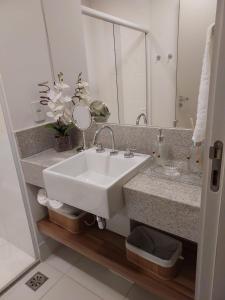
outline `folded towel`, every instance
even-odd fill
[[[213,43],[213,34],[215,25],[213,23],[208,29],[207,34],[205,50],[204,54],[202,70],[201,77],[199,92],[198,103],[197,114],[197,118],[195,127],[192,139],[195,144],[197,144],[203,142],[205,138],[207,119],[208,104],[209,92],[210,81],[211,69],[212,51]]]
[[[57,210],[58,209],[62,208],[63,207],[63,203],[59,201],[55,200],[51,200],[49,199],[48,203],[49,207]]]

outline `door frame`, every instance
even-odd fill
[[[32,215],[31,209],[28,196],[21,165],[20,161],[20,157],[17,146],[14,133],[7,102],[7,98],[4,86],[3,78],[0,72],[0,104],[2,111],[10,144],[11,149],[14,163],[16,171],[21,192],[24,207],[27,218],[31,239],[33,245],[35,264],[40,258],[40,253],[39,249],[37,236],[36,234],[34,221]]]
[[[207,124],[207,136],[205,144],[204,163],[205,161],[204,170],[201,209],[200,234],[200,240],[198,250],[197,277],[196,288],[196,300],[221,300],[225,299],[225,285],[224,281],[225,275],[225,184],[223,184],[225,179],[225,156],[223,151],[223,156],[221,172],[220,187],[218,192],[210,191],[211,163],[209,156],[209,147],[219,140],[225,145],[225,0],[218,0],[217,4],[216,27],[214,35],[214,48],[211,80]]]

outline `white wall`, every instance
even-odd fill
[[[82,28],[82,21],[80,4],[80,0],[69,0],[65,1],[59,0],[42,0],[43,2],[44,13],[47,27],[48,36],[49,40],[55,78],[59,72],[63,71],[65,80],[71,87],[73,92],[78,73],[83,72],[83,78],[87,77],[87,73],[85,53],[84,40]]]
[[[3,91],[0,84],[0,150],[0,167],[1,165],[0,179],[0,237],[4,238],[28,254],[34,257],[34,250],[30,231],[24,206],[21,192],[12,153],[8,135],[7,132],[2,110],[1,102],[4,101],[3,96]],[[1,81],[1,75],[0,78]]]
[[[82,2],[83,4],[112,15],[137,23],[150,30],[151,66],[151,105],[152,125],[165,126],[165,127],[172,126],[175,118],[176,81],[177,46],[178,24],[179,4],[179,0],[122,0],[96,0],[86,1],[88,0]],[[160,55],[162,58],[160,62],[156,62],[156,55]],[[168,62],[168,54],[173,54],[173,59]]]
[[[200,80],[204,50],[205,46],[207,29],[215,20],[216,8],[217,0],[180,0],[180,22],[179,26],[180,34],[179,32],[178,65],[178,96],[184,96],[190,98],[181,109],[177,104],[177,112],[178,126],[181,127],[190,128],[191,126],[190,118],[193,118],[195,124],[197,108],[197,101],[198,97]]]
[[[8,103],[12,120],[13,128],[18,129],[35,125],[32,117],[32,113],[30,103],[34,101],[38,101],[39,97],[37,84],[43,81],[52,80],[48,51],[47,42],[41,8],[40,0],[22,0],[18,1],[10,0],[2,0],[0,3],[0,70],[4,80]]]

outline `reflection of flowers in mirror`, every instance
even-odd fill
[[[75,85],[75,91],[73,97],[72,97],[75,102],[84,102],[84,104],[90,105],[91,98],[89,94],[88,87],[89,86],[88,82],[84,81],[82,78],[82,73],[83,72],[79,73],[77,81]]]

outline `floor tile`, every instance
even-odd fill
[[[21,273],[34,263],[35,259],[23,251],[19,249],[10,243],[1,239],[0,242],[0,291],[8,285],[19,276],[21,275]]]
[[[133,285],[133,286],[130,290],[127,297],[126,296],[125,300],[162,300],[162,299],[152,294],[147,291],[136,285]]]
[[[51,266],[55,268],[64,273],[67,273],[71,266],[77,263],[83,256],[82,256],[78,253],[72,250],[67,247],[63,246],[62,246],[56,250],[45,262]]]
[[[74,267],[73,266],[67,274],[69,276],[79,283],[93,292],[97,295],[105,300],[116,300],[123,299],[127,294],[132,286],[131,282],[121,277],[116,275],[107,269],[83,257]]]
[[[63,273],[62,273],[58,271],[54,268],[45,263],[41,263],[35,268],[25,276],[8,291],[3,297],[4,300],[16,300],[20,299],[27,300],[35,300],[39,299],[63,276]],[[33,291],[27,286],[25,284],[36,272],[40,272],[47,276],[48,280],[35,292]]]
[[[61,300],[65,299],[66,300],[100,300],[100,298],[91,292],[80,285],[70,278],[65,276],[41,299],[44,300]]]

